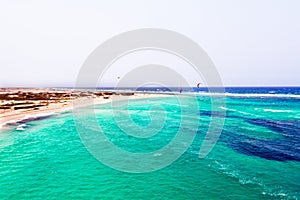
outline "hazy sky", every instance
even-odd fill
[[[0,1],[0,64],[1,68],[0,79],[0,87],[11,86],[73,86],[78,72],[82,64],[90,53],[100,44],[111,37],[123,32],[141,28],[162,28],[172,30],[183,34],[195,41],[207,52],[215,64],[225,85],[229,86],[258,85],[300,85],[300,0],[209,0],[205,1],[197,0],[113,0],[77,1],[73,0],[65,1],[60,0],[36,1],[10,0],[12,1]],[[163,59],[161,55],[154,59]],[[152,60],[148,58],[144,62]]]

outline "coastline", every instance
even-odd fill
[[[113,100],[120,101],[118,100],[148,98],[163,97],[171,95],[169,94],[138,93],[130,92],[115,92],[93,91],[67,90],[45,89],[30,89],[8,88],[2,88],[0,91],[0,131],[2,130],[11,129],[8,125],[22,123],[23,120],[29,121],[48,116],[58,113],[72,110],[74,107],[74,101],[82,101],[84,104],[85,100],[90,103],[83,106],[109,103]]]

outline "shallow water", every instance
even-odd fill
[[[10,131],[0,132],[0,199],[30,199],[37,198],[60,199],[99,199],[202,199],[300,199],[300,100],[288,98],[232,96],[228,97],[226,106],[219,108],[226,111],[225,125],[222,134],[213,150],[203,160],[197,156],[211,118],[219,118],[223,117],[216,111],[211,111],[209,96],[198,96],[199,109],[182,114],[177,100],[171,97],[160,99],[147,99],[131,101],[128,106],[120,105],[117,109],[118,117],[127,110],[131,115],[131,121],[125,118],[119,117],[118,125],[109,104],[96,106],[95,113],[97,120],[108,139],[116,145],[127,151],[140,153],[151,152],[163,147],[173,140],[180,126],[181,115],[189,115],[190,121],[201,119],[198,128],[194,130],[194,127],[184,129],[186,134],[197,132],[192,144],[180,158],[166,167],[157,171],[137,174],[127,173],[115,170],[101,163],[90,154],[83,144],[77,132],[72,112],[61,113],[43,120],[31,121]],[[145,129],[151,122],[151,112],[158,120],[151,124],[158,127],[159,132],[151,138],[136,138],[127,134],[128,130],[135,131],[132,122]],[[107,157],[114,156],[114,152],[103,151]],[[119,128],[120,123],[129,128],[125,131]],[[158,160],[165,155],[155,154]],[[161,128],[161,121],[165,122]]]

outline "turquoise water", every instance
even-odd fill
[[[188,113],[191,120],[200,119],[200,123],[196,130],[186,128],[186,134],[196,131],[196,136],[192,144],[180,158],[163,169],[147,173],[127,173],[115,170],[101,163],[90,154],[83,144],[77,132],[72,112],[67,112],[54,115],[46,119],[27,122],[22,129],[14,127],[9,131],[1,131],[0,136],[0,199],[107,199],[255,199],[300,199],[300,193],[300,103],[299,99],[291,98],[249,97],[227,97],[227,104],[224,108],[227,113],[224,129],[218,142],[205,159],[199,159],[198,154],[209,123],[212,117],[216,118],[221,117],[217,112],[211,112],[209,98],[204,96],[198,96],[199,109]],[[120,106],[117,111],[124,111],[129,110],[134,123],[145,129],[151,121],[150,112],[159,118],[155,123],[160,126],[161,109],[152,105],[162,106],[166,115],[164,125],[159,128],[159,133],[150,138],[136,138],[126,134],[117,126],[109,104],[95,106],[95,113],[98,121],[102,126],[104,133],[111,142],[125,150],[138,153],[150,152],[163,147],[173,139],[179,126],[181,113],[177,100],[171,97],[148,99],[131,101],[128,107]],[[120,122],[129,127],[132,122],[125,120]],[[114,156],[113,152],[104,152],[107,157]],[[157,155],[157,159],[161,158],[165,155]]]

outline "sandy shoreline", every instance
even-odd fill
[[[91,102],[92,99],[94,104],[103,104],[111,102],[112,100],[135,99],[161,97],[168,96],[163,94],[140,93],[126,92],[117,92],[85,91],[65,90],[43,89],[12,89],[2,88],[0,91],[0,130],[3,130],[9,128],[7,125],[16,124],[25,120],[35,119],[37,118],[46,116],[61,112],[72,110],[74,106],[73,102],[79,100],[84,102],[84,98],[88,100],[87,102]]]

